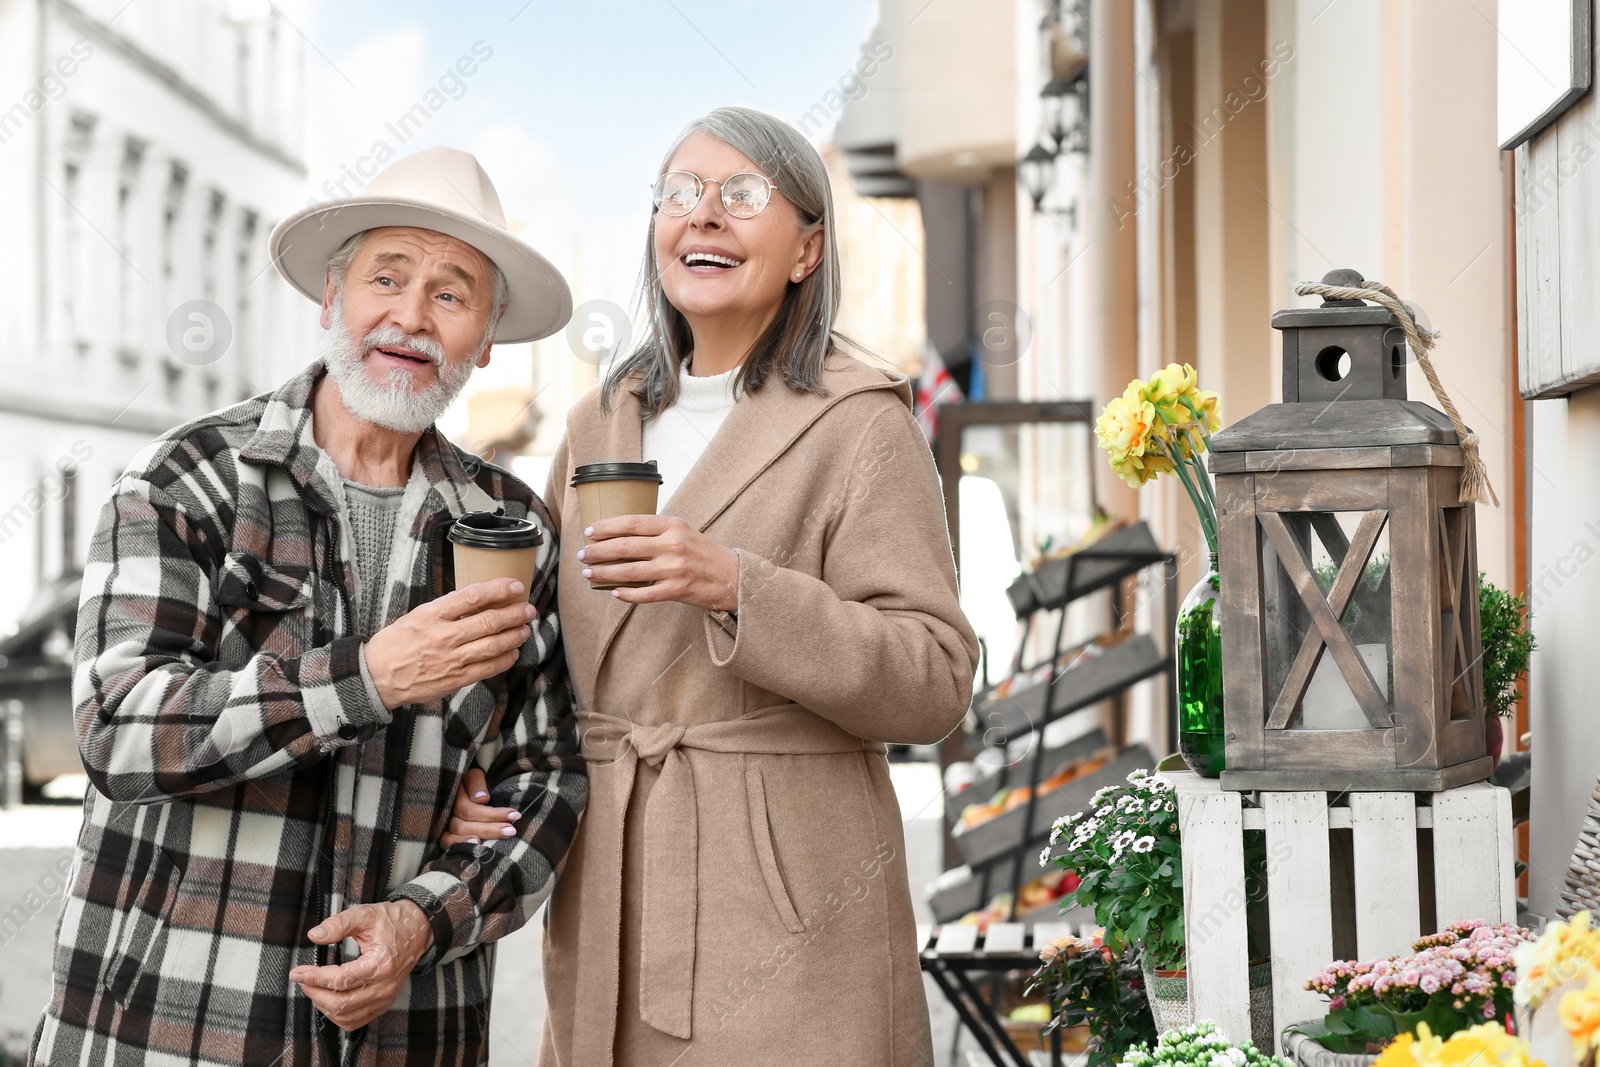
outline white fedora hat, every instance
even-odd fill
[[[425,150],[391,163],[353,197],[304,209],[280,221],[269,237],[269,253],[279,272],[295,289],[321,304],[328,260],[348,238],[375,227],[418,227],[440,232],[469,244],[495,263],[507,278],[510,299],[495,335],[497,344],[537,340],[559,331],[569,320],[572,309],[570,289],[560,272],[530,245],[509,233],[495,187],[473,154],[444,147]]]

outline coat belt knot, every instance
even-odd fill
[[[686,734],[688,728],[679,724],[668,723],[649,727],[634,726],[632,733],[632,744],[638,758],[653,768],[660,768],[669,752],[679,746]]]
[[[640,949],[640,1018],[654,1028],[683,1039],[691,1038],[698,902],[698,811],[694,772],[685,750],[730,754],[814,755],[861,751],[884,752],[884,744],[855,736],[797,704],[786,704],[760,710],[738,719],[687,726],[673,723],[642,726],[627,719],[590,711],[579,714],[580,734],[593,777],[598,764],[612,763],[623,776],[618,794],[591,792],[589,807],[601,825],[623,826],[638,762],[660,768],[660,775],[644,803],[644,855],[626,860],[644,864]],[[613,976],[604,986],[614,987],[620,946],[613,945],[605,961],[593,960]],[[622,855],[611,882],[620,892]],[[614,802],[621,810],[608,814],[603,810]]]

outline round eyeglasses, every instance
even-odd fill
[[[724,180],[703,179],[689,171],[669,171],[657,178],[652,186],[654,204],[657,210],[669,216],[680,217],[691,213],[700,201],[705,185],[715,183],[719,185],[723,207],[729,215],[742,219],[752,218],[761,213],[771,200],[775,185],[762,174],[743,171]]]

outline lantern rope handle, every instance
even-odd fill
[[[1381,305],[1399,317],[1410,348],[1456,432],[1463,454],[1463,470],[1459,494],[1459,501],[1500,506],[1480,454],[1478,436],[1467,427],[1440,380],[1428,354],[1441,334],[1419,325],[1411,308],[1403,302],[1393,290],[1380,281],[1365,280],[1354,286],[1334,285],[1321,282],[1300,282],[1295,290],[1298,295],[1340,300],[1364,300]]]

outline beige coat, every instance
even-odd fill
[[[624,385],[609,416],[593,391],[574,406],[545,497],[561,532],[560,608],[590,767],[590,796],[576,842],[550,902],[544,950],[548,1010],[540,1061],[544,1067],[748,1067],[754,1063],[922,1065],[932,1061],[927,1011],[916,955],[901,822],[882,742],[932,743],[954,729],[969,706],[977,638],[960,610],[939,484],[904,381],[837,353],[826,363],[826,398],[799,393],[776,381],[741,397],[676,494],[661,507],[740,552],[741,574],[736,623],[679,603],[627,606],[582,580],[575,554],[584,541],[570,474],[576,464],[641,457],[641,408]]]

